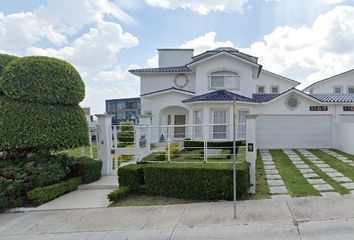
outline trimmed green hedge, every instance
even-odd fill
[[[32,151],[47,150],[61,150],[79,147],[88,144],[88,126],[82,109],[77,105],[68,106],[54,105],[44,105],[37,103],[22,102],[11,100],[5,97],[0,97],[0,151],[20,152],[28,150]]]
[[[144,184],[144,164],[132,164],[134,165],[130,165],[122,167],[118,169],[119,186],[128,187],[129,187],[130,191],[136,193],[138,193],[142,191],[142,187]]]
[[[82,158],[76,158],[71,161],[69,165],[70,172],[69,177],[80,177],[82,181],[82,183],[90,183],[99,180],[101,177],[102,162],[90,158],[84,157],[80,157]]]
[[[17,57],[15,56],[10,55],[6,54],[0,54],[0,79],[2,76],[2,74],[5,68],[9,63],[15,59],[17,59]],[[0,90],[1,92],[1,88],[0,86]]]
[[[155,152],[143,158],[142,160],[146,162],[147,161],[166,161],[165,156],[165,152],[161,151],[157,152]]]
[[[65,182],[59,183],[49,186],[36,188],[28,192],[27,195],[28,199],[29,199],[38,204],[42,204],[52,200],[68,192],[69,192],[73,191],[77,189],[81,182],[81,178],[74,178]]]
[[[129,195],[130,191],[129,187],[120,186],[119,188],[108,194],[108,199],[113,202],[116,201],[117,201],[126,197]]]
[[[178,163],[161,163],[159,164],[145,164],[131,165],[120,168],[119,173],[119,182],[120,186],[129,187],[131,192],[136,193],[135,189],[139,190],[144,189],[146,194],[190,199],[213,200],[231,200],[233,195],[232,187],[233,185],[232,164],[211,164],[190,163],[186,164]],[[247,162],[237,163],[237,197],[241,198],[248,193],[250,184],[249,179],[249,170]]]
[[[0,89],[8,98],[24,101],[53,104],[62,104],[75,105],[80,103],[85,98],[85,86],[77,70],[70,64],[62,60],[54,58],[39,56],[27,57],[17,58],[10,62],[4,70],[2,79],[0,79]]]

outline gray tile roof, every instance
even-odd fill
[[[253,99],[254,101],[259,103],[266,102],[267,102],[277,97],[282,94],[274,94],[264,93],[260,94],[262,93],[256,93],[258,94],[253,94]]]
[[[186,66],[177,66],[175,67],[170,67],[154,68],[150,68],[136,69],[132,69],[128,71],[131,73],[152,73],[157,72],[155,73],[172,72],[191,72],[191,70]]]
[[[193,63],[209,57],[219,53],[222,52],[226,52],[230,54],[234,55],[241,58],[256,64],[258,64],[258,58],[241,52],[236,49],[232,48],[216,48],[218,49],[210,50],[200,54],[193,57],[192,58],[193,61],[190,63]]]
[[[322,93],[320,94],[313,94],[309,95],[312,96],[320,101],[325,102],[334,102],[345,103],[349,103],[354,102],[354,93],[343,94],[337,93]]]
[[[251,98],[250,98],[240,95],[230,92],[226,90],[218,90],[213,92],[212,92],[193,97],[182,101],[182,102],[186,103],[191,102],[198,102],[203,101],[201,102],[208,101],[232,101],[234,100],[244,102],[253,102],[255,101]]]

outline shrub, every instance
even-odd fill
[[[147,156],[142,159],[144,161],[163,161],[167,160],[165,158],[165,152],[161,152],[163,151],[159,152],[155,152]]]
[[[6,66],[10,63],[15,59],[18,57],[14,56],[13,56],[5,54],[0,54],[0,79],[2,76],[2,74]],[[1,84],[0,86],[0,92],[1,90]]]
[[[142,187],[144,184],[144,171],[143,173],[144,164],[136,164],[132,165],[128,165],[120,168],[118,170],[119,186],[122,187],[129,187],[130,191],[134,193],[139,193],[143,191]]]
[[[225,141],[221,142],[207,142],[207,147],[210,148],[230,149],[232,150],[233,146],[233,141]],[[189,139],[185,139],[184,142],[184,148],[187,150],[192,150],[196,148],[203,148],[204,146],[204,142],[202,141],[190,141]],[[243,141],[236,141],[236,151],[238,151],[238,146],[241,146],[243,143]]]
[[[1,89],[8,98],[24,101],[53,104],[61,104],[76,105],[84,99],[85,93],[85,86],[79,74],[72,65],[62,60],[54,58],[38,56],[27,57],[17,58],[10,62],[3,73],[3,77],[0,83]]]
[[[82,158],[76,158],[72,160],[69,166],[70,172],[69,177],[80,177],[82,181],[82,183],[90,183],[99,180],[101,176],[102,162],[90,158],[84,157],[80,157]]]
[[[169,164],[148,164],[144,170],[144,176],[147,194],[173,197],[191,199],[214,200],[220,199],[231,200],[233,195],[232,187],[233,185],[232,164]],[[249,190],[249,174],[248,165],[245,163],[239,163],[237,173],[237,197],[240,198],[244,196]]]
[[[170,146],[170,158],[173,158],[177,156],[177,155],[180,151],[179,145],[176,143],[171,143]],[[165,150],[165,159],[168,159],[168,145],[166,145]]]
[[[65,182],[59,183],[49,186],[36,188],[28,192],[27,195],[28,199],[29,199],[38,204],[42,204],[54,199],[68,192],[70,192],[77,189],[81,182],[81,178],[74,178]]]
[[[135,193],[146,193],[152,195],[158,195],[172,197],[191,199],[214,200],[231,200],[233,195],[232,185],[233,186],[232,164],[207,164],[193,163],[184,164],[180,163],[176,164],[170,163],[161,163],[157,164],[141,164],[125,166],[119,169],[119,185],[127,187]],[[249,179],[249,171],[247,162],[237,163],[237,197],[241,198],[248,192],[250,184]]]
[[[121,132],[119,133],[118,134],[118,140],[121,142],[128,143],[132,143],[134,140],[134,133],[132,132]]]
[[[135,125],[134,121],[124,121],[120,122],[120,127],[122,132],[134,132],[134,125]]]
[[[60,150],[69,149],[82,146],[88,144],[88,129],[85,117],[82,109],[78,106],[70,105],[60,106],[44,105],[37,103],[22,102],[10,100],[5,97],[0,97],[0,151],[10,151],[15,152],[49,150]]]
[[[127,197],[130,192],[129,187],[120,186],[120,187],[115,190],[112,192],[108,194],[108,199],[113,202],[124,198]]]

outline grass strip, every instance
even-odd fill
[[[294,197],[313,196],[320,196],[319,191],[314,188],[304,177],[297,167],[293,164],[287,155],[281,150],[270,150],[271,154],[279,172],[290,195]]]
[[[311,161],[306,157],[299,152],[298,150],[294,150],[301,158],[305,163],[309,165],[309,167],[325,181],[335,189],[335,191],[343,195],[345,194],[349,194],[350,192],[345,187],[341,186],[339,182],[336,181],[331,177],[324,172]],[[322,156],[318,156],[313,152],[310,149],[309,151],[311,152],[317,156],[317,157],[325,162],[327,162],[323,158]],[[320,150],[316,150],[314,151],[318,151]]]
[[[346,157],[350,160],[353,160],[354,162],[354,155],[352,155],[348,153],[335,149],[331,149],[332,151],[342,155],[345,157]]]
[[[256,194],[252,195],[249,195],[249,199],[253,200],[260,199],[266,199],[270,198],[270,195],[268,183],[267,184],[263,160],[262,160],[260,152],[258,150],[256,162]]]

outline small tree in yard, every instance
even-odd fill
[[[82,146],[88,144],[88,136],[87,125],[84,114],[79,104],[83,99],[85,95],[85,89],[84,84],[79,74],[73,66],[66,62],[55,58],[37,56],[25,57],[15,57],[3,54],[0,55],[0,150],[9,153],[26,154],[38,152],[46,152],[54,150],[62,150]]]

